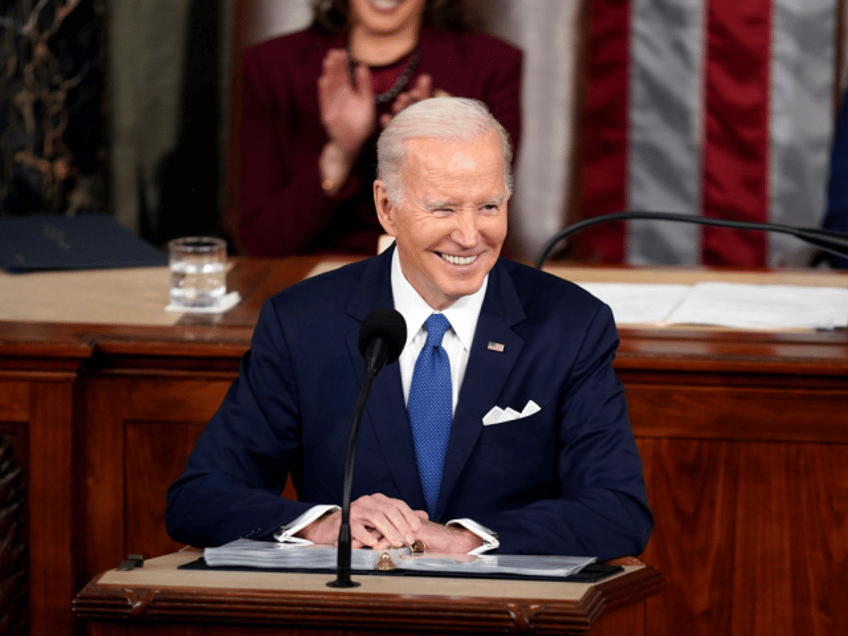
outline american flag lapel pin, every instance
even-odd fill
[[[488,350],[497,352],[502,353],[504,352],[504,344],[496,342],[489,341],[487,346]]]

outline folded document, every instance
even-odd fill
[[[355,571],[366,571],[392,569],[412,571],[431,574],[452,574],[458,576],[496,575],[502,574],[560,579],[575,575],[583,568],[595,562],[595,557],[542,556],[532,555],[453,555],[422,553],[413,553],[410,548],[388,549],[382,552],[366,549],[353,549],[351,555],[351,568]],[[204,549],[203,559],[209,567],[241,566],[271,569],[333,571],[337,566],[337,548],[329,546],[311,545],[307,546],[240,539],[219,547]]]
[[[123,226],[113,217],[102,214],[83,214],[71,217],[54,215],[35,215],[20,217],[0,217],[0,267],[10,273],[24,273],[34,271],[126,268],[167,266],[168,258],[166,254],[140,238],[133,232]]]

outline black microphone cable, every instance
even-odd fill
[[[536,268],[541,269],[556,245],[568,237],[588,227],[599,224],[631,220],[658,220],[690,223],[727,228],[788,234],[837,256],[848,257],[848,234],[836,231],[817,228],[800,228],[775,223],[731,220],[667,212],[643,211],[627,211],[588,218],[567,226],[548,240],[541,250],[535,264]]]

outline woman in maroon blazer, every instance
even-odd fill
[[[442,0],[334,0],[317,3],[315,19],[308,29],[261,43],[245,51],[241,131],[241,215],[239,221],[240,243],[251,256],[280,256],[296,253],[375,253],[380,229],[373,206],[376,138],[388,118],[408,104],[431,95],[447,94],[475,98],[485,102],[509,133],[517,152],[520,136],[521,50],[489,35],[468,31],[459,2]]]

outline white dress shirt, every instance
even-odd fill
[[[423,324],[432,313],[442,313],[451,324],[451,328],[445,332],[442,343],[450,361],[452,386],[452,410],[455,411],[462,382],[469,358],[470,350],[488,282],[488,275],[477,292],[459,299],[444,311],[437,311],[428,305],[407,280],[402,272],[397,251],[394,252],[392,260],[391,281],[394,305],[404,318],[407,329],[407,339],[406,344],[399,358],[400,371],[405,403],[409,404],[408,399],[412,376],[418,356],[426,341],[427,332]]]

